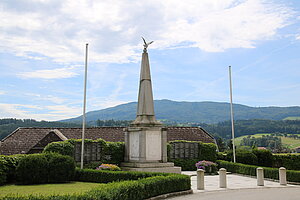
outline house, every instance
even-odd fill
[[[82,128],[18,128],[0,142],[0,154],[3,155],[24,154],[39,153],[43,150],[46,145],[52,142],[63,141],[69,139],[81,139],[82,132]],[[197,127],[167,127],[167,141],[181,140],[194,141],[201,141],[205,143],[215,143],[215,139],[207,132],[203,128]],[[94,127],[92,128],[87,128],[85,131],[85,138],[95,140],[100,138],[110,142],[124,142],[124,133],[123,131],[124,127]]]

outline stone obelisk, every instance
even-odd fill
[[[138,171],[168,172],[175,173],[181,173],[181,167],[174,167],[174,163],[167,163],[167,130],[162,125],[162,123],[158,122],[155,117],[153,97],[151,80],[149,59],[147,51],[147,48],[153,41],[147,44],[143,37],[144,47],[142,57],[140,77],[136,119],[130,125],[130,126],[124,129],[125,133],[125,162],[121,165],[123,170]]]

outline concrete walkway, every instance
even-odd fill
[[[232,200],[236,199],[251,200],[255,199],[258,200],[262,199],[263,200],[280,200],[300,200],[300,185],[292,185],[282,186],[277,182],[264,180],[264,186],[257,186],[257,182],[256,178],[247,177],[235,174],[227,174],[227,189],[219,188],[219,175],[209,176],[205,176],[205,190],[197,190],[197,181],[196,172],[185,171],[181,174],[191,175],[191,181],[193,194],[175,197],[168,199],[177,200],[190,200],[194,199],[217,200],[217,199],[224,200]]]

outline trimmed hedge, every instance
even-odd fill
[[[108,160],[104,160],[101,162],[106,163],[116,164],[118,165],[122,162],[124,162],[125,148],[125,143],[123,142],[106,142],[106,146],[104,150],[104,151],[106,155],[110,155],[110,159]]]
[[[44,147],[43,153],[58,153],[63,155],[67,155],[73,157],[74,157],[74,144],[73,144],[67,140],[66,141],[56,142],[49,143],[45,148]]]
[[[82,169],[76,168],[76,171],[74,180],[79,181],[86,182],[107,183],[115,181],[134,180],[138,180],[138,179],[150,177],[155,176],[167,176],[171,174],[166,173],[162,173],[142,172],[137,172],[117,171],[110,171],[100,170],[86,169]]]
[[[16,168],[16,172],[17,182],[20,184],[34,184],[49,183],[66,182],[72,180],[74,176],[75,170],[75,164],[74,160],[69,156],[65,156],[60,154],[51,153],[47,154],[33,154],[27,155],[21,158],[17,167]]]
[[[200,146],[199,144],[199,160],[205,160],[215,162],[217,158],[217,156],[216,145],[212,143],[205,143],[199,142]]]
[[[226,161],[218,160],[217,163],[218,163],[220,168],[226,168],[229,172],[247,175],[254,176],[256,176],[256,169],[261,166],[248,165],[239,163],[234,163]],[[278,180],[279,178],[279,170],[278,168],[262,167],[264,170],[264,177],[267,178]],[[287,181],[294,182],[300,182],[300,171],[291,170],[287,170]]]
[[[288,155],[273,155],[274,163],[274,167],[282,167],[282,166],[290,170],[300,170],[300,155],[290,154],[286,154]]]
[[[36,184],[47,183],[48,179],[48,163],[47,158],[45,154],[31,154],[21,159],[16,169],[17,182],[21,184]]]
[[[168,193],[188,190],[191,188],[190,181],[190,177],[186,175],[176,174],[151,173],[139,172],[125,172],[124,171],[123,177],[141,177],[137,180],[131,180],[118,182],[119,179],[114,179],[115,182],[105,184],[101,184],[96,188],[82,194],[76,195],[66,195],[60,196],[56,195],[48,196],[32,196],[28,197],[16,196],[8,196],[0,198],[0,199],[13,200],[38,200],[36,199],[45,200],[77,200],[92,199],[115,200],[138,200],[145,199],[159,195]],[[90,177],[91,171],[95,171],[97,172],[92,175],[97,176],[103,176],[104,174],[94,170],[76,170],[83,174],[90,174],[84,177]],[[109,175],[105,177],[111,176],[111,172],[106,171]],[[144,176],[148,176],[147,178],[143,178]],[[102,178],[98,177],[98,181]],[[129,174],[125,176],[125,173]]]
[[[200,159],[171,159],[173,160],[169,160],[174,163],[175,166],[180,166],[182,169],[182,171],[193,171],[197,170],[197,169],[195,165],[199,160]]]
[[[16,178],[16,166],[18,165],[19,161],[21,158],[27,156],[22,154],[18,155],[12,155],[8,156],[0,155],[0,185],[9,182],[14,182]]]

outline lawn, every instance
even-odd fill
[[[282,141],[283,146],[285,146],[293,149],[294,148],[299,147],[300,145],[300,139],[296,139],[288,137],[284,137],[280,136],[280,137]],[[235,138],[235,144],[236,146],[240,146],[240,144],[242,140],[244,137],[248,137],[248,135],[244,136],[243,136]],[[261,133],[263,134],[259,134],[251,135],[251,137],[256,137],[254,138],[262,137],[263,135],[267,136],[265,135],[271,135],[268,133]],[[296,135],[300,136],[299,134]]]
[[[44,196],[56,194],[62,195],[69,194],[77,194],[85,192],[90,190],[100,185],[99,183],[81,182],[70,182],[72,183],[51,184],[29,185],[8,185],[0,186],[0,197],[13,194],[14,195],[19,195],[23,196],[32,195],[46,195]]]

